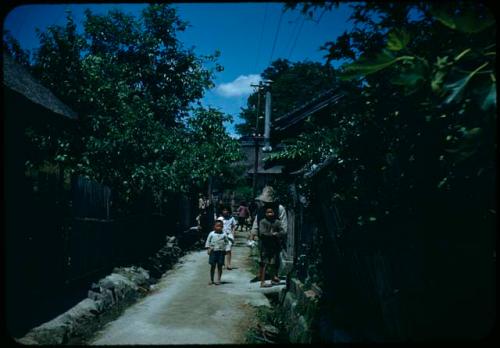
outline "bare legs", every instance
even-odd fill
[[[270,286],[265,284],[265,281],[266,269],[268,269],[270,277],[271,277],[271,281],[274,285],[280,282],[280,280],[277,275],[278,273],[277,264],[266,264],[264,263],[260,265],[259,270],[260,285],[261,287],[265,287]]]
[[[214,278],[215,268],[215,264],[211,265],[210,266],[210,280],[209,285],[214,284]]]
[[[261,263],[259,267],[259,274],[260,282],[260,286],[263,287],[265,286],[265,277],[266,265],[265,263]]]
[[[210,270],[210,280],[209,285],[214,284],[219,285],[221,280],[222,272],[222,265],[217,263],[217,279],[214,281],[215,270],[216,266],[215,264],[211,265]]]
[[[226,251],[225,259],[226,267],[229,271],[230,270],[232,269],[231,264],[231,260],[232,252],[230,251]]]
[[[273,284],[279,283],[280,281],[279,277],[277,276],[278,274],[278,270],[279,264],[272,264],[270,268],[271,272],[270,273],[271,279]]]
[[[221,280],[222,272],[222,266],[221,264],[217,264],[218,278],[216,282],[214,283],[217,285],[219,285]]]

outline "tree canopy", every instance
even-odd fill
[[[284,59],[278,59],[262,72],[261,76],[263,80],[271,80],[269,89],[272,96],[272,104],[271,121],[288,112],[292,109],[308,101],[315,95],[332,87],[335,83],[334,70],[328,65],[316,62],[310,62],[306,61],[293,63]],[[240,116],[245,122],[236,125],[236,129],[240,135],[250,135],[255,133],[258,101],[258,94],[257,91],[249,96],[246,107],[242,109]],[[261,94],[259,115],[264,116],[265,104],[265,90]],[[258,133],[263,134],[264,130],[264,123],[262,118],[259,122],[259,128]]]
[[[339,60],[345,64],[336,72],[339,79],[346,81],[352,88],[335,108],[329,111],[326,123],[313,120],[294,141],[281,152],[270,156],[270,160],[292,160],[313,171],[320,163],[329,163],[324,172],[335,185],[336,191],[331,200],[346,206],[345,217],[350,228],[361,230],[396,217],[411,220],[422,219],[439,221],[438,225],[451,222],[462,229],[471,221],[492,223],[496,213],[490,187],[494,187],[496,139],[496,45],[495,20],[487,8],[481,4],[462,3],[458,6],[426,3],[357,3],[352,5],[354,28],[323,46],[326,61]],[[324,9],[325,3],[290,4],[309,15],[318,9]],[[450,219],[458,211],[468,211],[459,217]],[[309,195],[307,182],[303,186],[305,195]]]
[[[170,192],[187,192],[201,187],[210,175],[218,175],[227,171],[232,160],[238,158],[237,142],[227,135],[222,123],[231,119],[218,110],[202,108],[199,101],[206,89],[213,86],[213,75],[222,68],[217,62],[218,52],[208,56],[197,56],[192,49],[185,49],[176,34],[186,29],[187,23],[181,20],[173,8],[166,4],[150,5],[137,17],[115,9],[104,15],[94,14],[87,9],[83,23],[84,31],[80,33],[70,13],[66,16],[66,24],[62,26],[52,25],[44,32],[38,31],[40,46],[33,56],[31,67],[33,74],[63,101],[78,113],[81,140],[69,135],[27,130],[34,147],[48,156],[31,156],[27,166],[36,166],[47,160],[59,163],[73,173],[85,175],[114,189],[116,199],[125,205],[139,195],[148,187],[160,201],[163,194]],[[5,34],[4,49],[22,63],[27,63],[26,54],[15,41]]]

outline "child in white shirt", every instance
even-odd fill
[[[224,265],[225,251],[229,241],[227,234],[223,232],[223,222],[217,219],[214,223],[214,231],[210,232],[207,238],[205,246],[207,248],[207,252],[209,256],[210,272],[210,280],[209,285],[219,285],[220,283],[222,272],[222,266]],[[218,278],[216,282],[214,282],[214,275],[216,265],[218,272]]]
[[[226,249],[226,266],[227,270],[232,270],[231,263],[232,250],[232,246],[234,243],[235,239],[234,235],[237,224],[235,219],[230,214],[228,208],[223,208],[222,212],[222,216],[217,219],[223,221],[223,230],[227,235],[229,239],[229,243]]]

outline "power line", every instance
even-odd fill
[[[258,52],[256,58],[255,66],[255,70],[257,70],[259,60],[260,56],[262,42],[265,25],[265,24],[267,17],[269,3],[266,3],[264,18],[262,24],[261,34],[260,37],[258,48]]]
[[[304,23],[305,23],[306,18],[304,17],[299,28],[299,30],[296,36],[292,46],[289,52],[287,59],[290,59],[296,44],[299,36],[300,36],[301,31]]]
[[[290,34],[288,42],[285,47],[286,47],[285,51],[288,51],[289,47],[290,48],[296,34],[297,30],[299,26],[300,20],[299,20],[302,16],[300,13],[295,20],[292,22],[294,23],[291,34]],[[290,21],[289,23],[291,23]]]
[[[273,45],[269,62],[269,64],[271,64],[274,53],[274,52],[276,45],[277,40],[279,33],[280,28],[283,15],[284,11],[282,10],[280,14],[279,22],[278,25],[274,40]]]

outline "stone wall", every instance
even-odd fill
[[[282,291],[280,298],[281,310],[285,312],[287,319],[285,326],[287,330],[289,339],[291,343],[312,343],[314,338],[314,333],[312,329],[317,316],[318,304],[321,293],[321,290],[315,287],[311,289],[305,289],[303,284],[299,280],[292,278],[289,283],[288,287]]]
[[[166,243],[154,256],[150,257],[139,267],[135,266],[114,268],[111,274],[91,285],[87,297],[72,308],[54,319],[30,330],[25,336],[17,340],[20,344],[37,345],[55,345],[66,344],[83,340],[91,335],[107,322],[103,319],[112,311],[130,304],[146,294],[161,275],[175,264],[183,252],[178,246],[176,238],[166,236]]]

